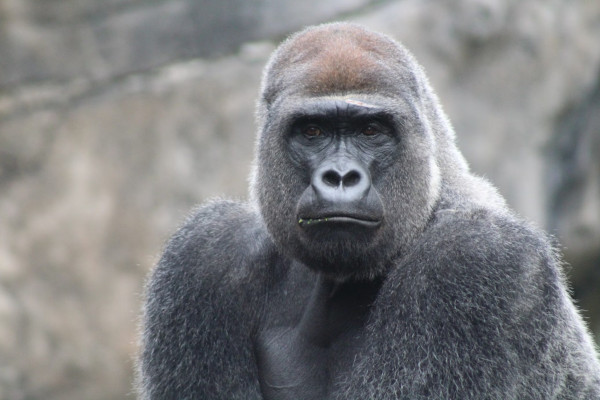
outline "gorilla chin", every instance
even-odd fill
[[[384,211],[382,202],[377,190],[372,186],[370,175],[364,166],[357,162],[351,163],[347,161],[348,156],[344,155],[345,159],[343,167],[329,162],[324,162],[321,170],[339,176],[351,176],[356,173],[357,178],[349,183],[341,178],[335,184],[331,185],[316,172],[310,185],[304,192],[298,201],[296,213],[300,236],[306,240],[308,249],[319,249],[323,246],[342,249],[345,256],[348,252],[351,257],[357,250],[361,252],[375,243],[380,235],[384,217]]]
[[[383,221],[343,215],[334,215],[315,218],[302,218],[298,220],[300,238],[296,256],[300,261],[314,271],[322,273],[331,279],[338,281],[371,279],[384,273],[383,268],[376,265],[377,247],[379,243]]]

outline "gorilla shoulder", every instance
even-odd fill
[[[469,211],[443,210],[436,212],[429,229],[420,242],[424,252],[431,252],[431,248],[436,248],[436,258],[447,268],[454,262],[458,265],[468,265],[470,269],[469,274],[488,273],[505,274],[496,278],[498,282],[506,281],[513,272],[516,279],[519,274],[530,274],[538,272],[542,269],[550,267],[556,274],[560,275],[559,267],[554,249],[544,233],[539,231],[530,224],[520,219],[507,210],[477,208]],[[471,269],[477,265],[477,271]],[[500,269],[494,272],[494,268]]]
[[[147,301],[144,310],[145,322],[139,374],[139,384],[143,399],[209,398],[254,399],[260,398],[252,379],[256,374],[252,349],[252,334],[256,331],[262,299],[261,291],[267,283],[264,279],[271,275],[267,269],[275,264],[269,259],[273,254],[268,236],[259,218],[249,206],[227,201],[213,201],[197,209],[171,239],[151,276],[146,289]],[[214,379],[215,376],[234,377],[244,383],[225,384]],[[237,365],[229,365],[222,360],[235,360]]]
[[[277,276],[268,269],[277,265],[273,260],[276,255],[268,235],[258,216],[249,205],[223,200],[216,200],[201,206],[195,210],[168,242],[161,258],[151,275],[146,288],[148,301],[145,311],[147,320],[164,323],[163,319],[168,316],[185,318],[200,324],[202,319],[207,318],[213,311],[216,315],[223,312],[222,306],[226,305],[229,316],[243,313],[244,307],[252,304],[251,309],[255,311],[259,309],[260,296],[257,290],[267,284],[268,276]],[[256,315],[248,315],[244,316],[249,324],[254,324]],[[221,319],[226,319],[224,314]]]
[[[174,235],[168,243],[158,268],[182,269],[181,273],[188,275],[200,274],[203,280],[212,277],[236,279],[240,279],[251,274],[252,266],[260,259],[264,262],[264,257],[268,257],[269,249],[271,242],[267,232],[258,215],[249,205],[225,200],[216,200],[198,207]]]

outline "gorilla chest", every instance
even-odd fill
[[[256,349],[261,389],[266,400],[294,400],[325,399],[340,379],[350,370],[356,354],[364,339],[364,326],[369,314],[370,307],[376,296],[380,283],[376,282],[356,282],[339,284],[320,278],[315,284],[309,299],[303,306],[300,320],[287,326],[265,326],[257,338]]]

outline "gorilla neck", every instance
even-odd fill
[[[257,355],[261,388],[266,400],[290,400],[325,399],[331,383],[340,371],[340,365],[347,365],[355,350],[370,309],[382,284],[382,280],[336,282],[319,275],[299,322],[296,326],[274,328],[262,333],[257,342]]]
[[[382,282],[380,279],[367,281],[352,281],[338,282],[319,275],[309,302],[297,327],[298,333],[310,343],[322,347],[327,348],[342,336],[356,329],[360,329],[363,325],[369,309],[376,297]]]

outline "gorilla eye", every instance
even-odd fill
[[[379,133],[380,132],[378,128],[375,126],[371,124],[372,125],[367,125],[366,127],[362,129],[361,133],[364,135],[369,136],[373,136]]]
[[[316,126],[312,125],[308,126],[304,129],[304,134],[309,137],[315,137],[320,136],[322,132],[320,128]]]

